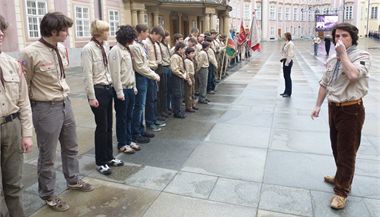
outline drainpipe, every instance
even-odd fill
[[[102,0],[98,0],[98,2],[99,8],[98,6],[99,10],[99,20],[102,20],[103,19],[102,12]]]
[[[371,10],[370,9],[370,0],[368,0],[368,7],[367,22],[366,37],[368,37],[369,31],[369,19]]]

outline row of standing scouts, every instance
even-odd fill
[[[215,94],[216,80],[224,76],[228,61],[225,52],[225,37],[218,38],[215,30],[200,35],[198,29],[193,29],[190,36],[185,38],[180,34],[174,34],[175,46],[169,48],[170,34],[161,27],[155,26],[149,32],[147,25],[141,24],[134,27],[128,25],[120,26],[116,34],[117,44],[108,50],[106,44],[109,28],[109,23],[97,19],[91,23],[91,40],[82,48],[81,61],[88,101],[96,122],[95,137],[95,158],[97,172],[106,175],[111,174],[111,167],[123,166],[124,162],[114,157],[112,147],[113,105],[116,112],[116,127],[117,145],[120,152],[130,154],[141,149],[138,144],[149,142],[156,132],[166,125],[165,120],[171,115],[176,118],[185,119],[185,112],[196,112],[198,103],[208,104],[207,94]],[[45,14],[40,24],[40,32],[42,37],[22,50],[18,61],[0,51],[0,117],[1,135],[0,216],[23,217],[21,176],[23,161],[23,153],[30,152],[32,147],[32,130],[34,125],[39,153],[37,166],[38,176],[38,194],[55,211],[65,211],[69,209],[69,204],[57,196],[55,190],[56,176],[54,166],[58,141],[61,146],[62,169],[68,189],[86,192],[92,191],[95,187],[79,178],[78,146],[75,120],[69,95],[70,89],[66,81],[65,71],[69,64],[67,49],[61,44],[68,37],[68,30],[73,24],[73,20],[59,12]],[[0,49],[8,26],[5,19],[0,15]],[[181,104],[185,100],[185,109]],[[21,147],[17,145],[21,140]]]

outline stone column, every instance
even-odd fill
[[[224,16],[219,16],[219,31],[220,33],[225,34],[224,23]]]
[[[154,20],[153,25],[155,26],[159,25],[159,11],[158,10],[154,12]]]
[[[210,17],[211,18],[210,21],[210,29],[212,29],[216,30],[216,15],[215,14],[211,14]]]
[[[135,26],[138,24],[138,14],[137,10],[132,10],[132,25]]]
[[[204,32],[206,31],[210,31],[210,14],[205,14],[204,21],[204,30],[203,28]]]
[[[146,24],[145,21],[145,15],[146,11],[144,10],[139,10],[139,16],[138,20],[139,24]]]
[[[178,29],[179,33],[183,34],[182,18],[182,13],[178,13],[178,26],[179,24]]]
[[[224,32],[225,34],[229,34],[231,22],[231,19],[229,15],[228,15],[224,17]]]
[[[262,38],[263,40],[267,40],[269,39],[268,34],[268,28],[269,30],[268,23],[269,18],[268,13],[268,1],[262,1],[262,23],[261,27],[262,31]],[[292,13],[291,14],[292,16]]]

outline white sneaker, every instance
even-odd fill
[[[96,167],[97,171],[102,174],[105,175],[110,175],[112,172],[110,167],[106,164],[105,165],[101,165]]]

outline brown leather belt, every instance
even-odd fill
[[[338,102],[330,102],[330,104],[331,104],[338,107],[349,106],[358,104],[356,105],[358,105],[362,104],[362,99],[357,99],[359,100],[354,100],[350,101],[337,103]]]
[[[14,113],[10,115],[4,117],[0,117],[0,125],[10,122],[19,117],[19,113],[17,112],[18,113]]]

